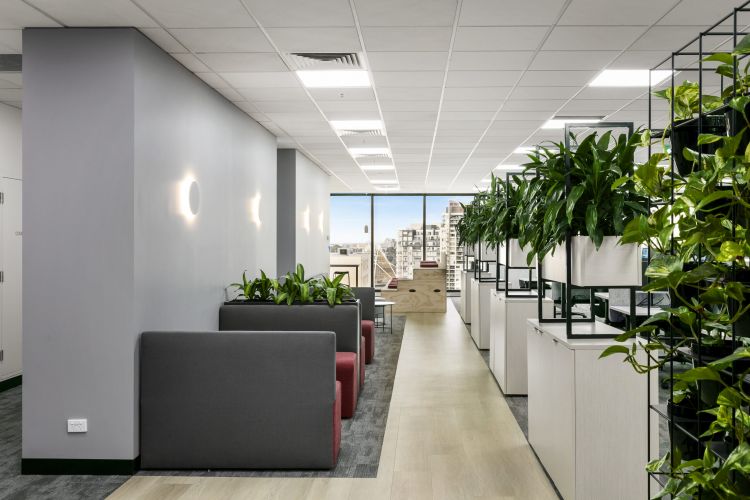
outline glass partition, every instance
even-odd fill
[[[355,286],[371,286],[371,196],[332,196],[330,202],[330,276],[334,277],[339,274],[346,275],[342,282]]]

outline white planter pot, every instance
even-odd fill
[[[619,236],[606,236],[598,251],[593,242],[588,236],[573,236],[571,240],[571,284],[576,286],[595,287],[620,286],[642,286],[642,276],[641,251],[639,246],[635,244],[618,245]],[[553,255],[547,255],[543,262],[543,275],[545,279],[561,282],[566,282],[566,253],[565,244],[557,246]]]
[[[481,254],[481,261],[487,261],[496,260],[497,251],[503,247],[499,245],[497,249],[489,247],[486,243],[482,243]]]
[[[536,258],[534,258],[531,264],[527,264],[527,257],[529,250],[528,245],[523,248],[521,248],[517,239],[510,239],[508,243],[509,247],[508,254],[509,258],[509,262],[506,262],[506,252],[504,247],[500,247],[499,262],[504,265],[511,267],[536,267]]]

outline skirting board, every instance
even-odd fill
[[[0,392],[2,392],[18,386],[22,384],[22,374],[2,381],[0,381]]]
[[[111,460],[89,459],[44,459],[22,458],[21,469],[23,475],[133,475],[140,469],[140,456],[132,460]]]

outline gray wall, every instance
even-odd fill
[[[278,210],[279,226],[277,237],[278,271],[283,273],[293,269],[297,263],[303,263],[307,275],[328,274],[329,260],[328,242],[329,238],[329,211],[330,201],[329,176],[303,154],[293,149],[278,149]]]
[[[275,271],[276,212],[276,139],[137,32],[130,29],[37,29],[24,31],[24,349],[23,458],[132,459],[138,455],[137,336],[142,330],[166,328],[202,329],[215,328],[224,285],[236,279],[243,269],[263,268]],[[192,221],[178,212],[180,183],[190,175],[199,183],[201,201],[198,215]],[[87,434],[66,434],[67,418],[89,418]]]
[[[277,154],[277,218],[278,222],[277,237],[277,268],[280,275],[295,269],[297,261],[296,254],[297,225],[296,214],[296,149],[278,149]]]

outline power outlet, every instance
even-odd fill
[[[67,433],[87,433],[87,419],[68,419],[67,424]]]

